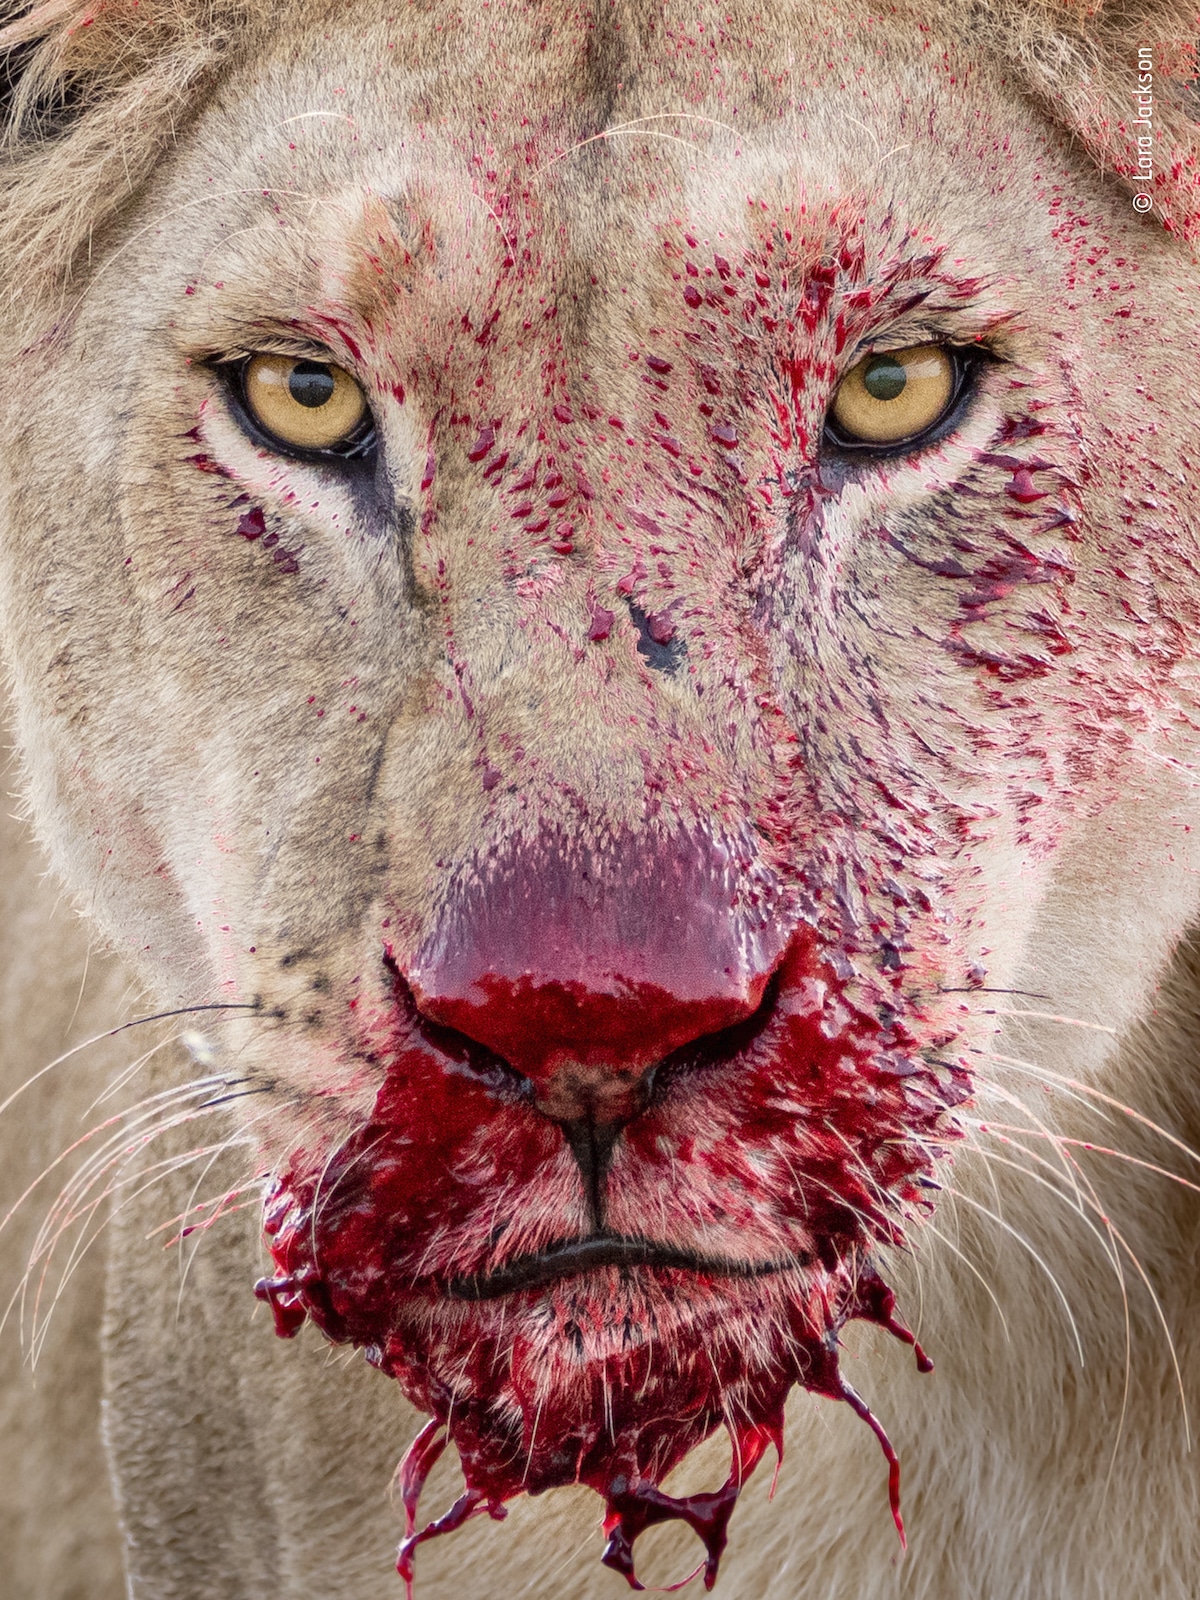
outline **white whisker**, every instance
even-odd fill
[[[1043,1020],[1087,1030],[1096,1031],[1115,1036],[1118,1030],[1113,1027],[1049,1012],[1027,1009],[992,1007],[976,1014]]]
[[[1069,1324],[1081,1367],[1085,1365],[1083,1348],[1077,1324],[1066,1296],[1053,1272],[1040,1253],[1022,1234],[1002,1217],[980,1202],[958,1189],[947,1186],[946,1192],[988,1217],[1019,1243],[1030,1255],[1043,1271],[1061,1301]]]
[[[1071,1090],[1090,1099],[1110,1107],[1163,1138],[1200,1166],[1200,1155],[1185,1142],[1148,1117],[1106,1093],[1091,1086],[1021,1059],[976,1048],[973,1053],[1019,1068],[1045,1081]]]

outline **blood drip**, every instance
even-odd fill
[[[633,1484],[620,1475],[609,1483],[606,1499],[606,1513],[603,1525],[606,1543],[601,1562],[625,1576],[631,1588],[640,1591],[645,1587],[636,1577],[632,1542],[648,1527],[675,1519],[685,1522],[697,1535],[706,1549],[706,1559],[690,1574],[664,1592],[675,1592],[703,1571],[706,1590],[713,1589],[728,1535],[728,1524],[741,1490],[770,1444],[776,1451],[778,1469],[783,1449],[783,1409],[768,1423],[745,1426],[730,1432],[733,1456],[730,1474],[721,1490],[674,1498],[643,1479]]]
[[[396,1568],[405,1585],[407,1600],[413,1600],[416,1549],[422,1542],[456,1530],[472,1517],[485,1511],[497,1522],[507,1517],[507,1509],[502,1501],[489,1497],[484,1490],[468,1486],[465,1491],[443,1515],[417,1531],[416,1520],[419,1498],[427,1476],[445,1449],[449,1437],[440,1419],[430,1420],[416,1437],[403,1458],[397,1473],[401,1499],[405,1511],[406,1534],[399,1547]]]
[[[271,1307],[277,1336],[288,1340],[296,1336],[307,1317],[307,1310],[301,1298],[301,1281],[293,1275],[272,1279],[264,1278],[257,1281],[254,1286],[255,1297]]]
[[[913,1348],[918,1370],[924,1374],[932,1373],[934,1365],[913,1333],[895,1311],[895,1292],[874,1271],[866,1271],[860,1276],[857,1288],[857,1319],[874,1323],[902,1342]]]
[[[578,1478],[603,1496],[605,1503],[603,1564],[624,1576],[633,1591],[646,1589],[636,1574],[633,1546],[638,1536],[650,1527],[678,1520],[693,1529],[705,1549],[705,1557],[688,1576],[656,1592],[675,1593],[703,1573],[705,1590],[713,1589],[727,1542],[730,1519],[744,1485],[771,1447],[777,1461],[769,1495],[773,1498],[783,1454],[784,1400],[792,1385],[790,1380],[778,1391],[765,1418],[729,1427],[732,1455],[730,1474],[719,1490],[674,1497],[640,1474],[616,1472],[602,1482],[586,1471]],[[451,1423],[435,1416],[418,1433],[398,1468],[397,1476],[407,1529],[398,1551],[397,1570],[405,1584],[407,1600],[413,1600],[416,1549],[422,1543],[458,1529],[471,1518],[485,1512],[498,1522],[508,1515],[504,1501],[524,1491],[527,1485],[513,1477],[501,1482],[490,1472],[488,1486],[472,1482],[473,1466],[470,1449],[459,1451],[467,1487],[443,1515],[417,1529],[418,1502],[426,1479],[451,1438]],[[888,1504],[903,1550],[908,1544],[900,1510],[900,1460],[882,1424],[840,1371],[838,1340],[833,1331],[822,1344],[806,1351],[808,1368],[799,1380],[805,1389],[846,1403],[875,1433],[888,1465]],[[926,1374],[934,1368],[912,1333],[894,1311],[894,1292],[867,1266],[846,1319],[872,1321],[914,1349],[918,1370]]]

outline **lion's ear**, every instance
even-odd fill
[[[212,70],[227,50],[245,10],[241,0],[42,0],[30,7],[27,0],[0,0],[0,105],[5,117],[0,143],[0,279],[7,302],[27,300],[64,280],[94,234],[144,179],[173,138],[180,121],[212,81]]]
[[[1200,86],[1197,82],[1197,43],[1200,38],[1200,15],[1193,0],[978,0],[977,6],[964,8],[1018,73],[1025,87],[1086,146],[1098,166],[1135,196],[1142,192],[1152,197],[1153,209],[1168,230],[1189,240],[1200,239]]]

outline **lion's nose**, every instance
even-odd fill
[[[588,847],[557,833],[544,833],[460,873],[436,929],[408,966],[405,974],[420,1012],[489,1048],[531,1081],[540,1108],[563,1123],[584,1119],[606,1125],[627,1121],[644,1104],[647,1076],[665,1056],[692,1041],[752,1016],[785,946],[790,920],[777,877],[757,856],[752,843],[699,828],[693,833],[608,835]]]

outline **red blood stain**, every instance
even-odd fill
[[[300,571],[299,555],[297,551],[285,549],[281,546],[273,550],[273,560],[278,569],[285,574],[294,574]]]
[[[707,1584],[712,1586],[738,1491],[769,1443],[780,1449],[783,1400],[795,1384],[848,1403],[877,1431],[889,1459],[889,1493],[899,1529],[898,1465],[881,1426],[839,1373],[836,1333],[849,1319],[869,1319],[913,1343],[868,1256],[871,1240],[898,1240],[900,1219],[882,1204],[885,1194],[918,1206],[947,1105],[963,1093],[962,1081],[913,1060],[896,1071],[878,1022],[847,1012],[808,935],[796,938],[778,971],[776,995],[755,1028],[730,1040],[735,1060],[704,1092],[705,1154],[694,1144],[698,1110],[686,1100],[654,1102],[625,1128],[619,1189],[609,1189],[610,1238],[643,1233],[649,1196],[669,1194],[679,1164],[701,1163],[713,1184],[736,1183],[763,1197],[781,1184],[788,1224],[772,1224],[772,1247],[761,1267],[582,1267],[521,1289],[522,1264],[557,1240],[587,1234],[578,1217],[578,1178],[558,1124],[532,1107],[467,1035],[430,1022],[397,970],[394,1013],[372,1025],[385,1074],[371,1118],[326,1160],[300,1152],[273,1184],[264,1223],[278,1275],[261,1286],[284,1337],[294,1333],[302,1306],[330,1338],[356,1343],[435,1420],[416,1441],[400,1475],[409,1524],[398,1567],[409,1582],[416,1546],[484,1510],[497,1517],[512,1496],[578,1481],[606,1500],[606,1560],[637,1586],[631,1547],[646,1526],[683,1519],[703,1541]],[[546,1008],[518,982],[510,997],[494,992],[490,1024],[439,1002],[432,1010],[516,1050],[536,1083],[552,1072],[553,1042],[571,1035],[571,1053],[602,1032],[606,1061],[651,1018],[663,1026],[662,995],[647,1008],[638,983],[622,979],[581,1033],[578,1009]],[[732,1475],[716,1494],[673,1499],[657,1487],[673,1465],[736,1414]],[[467,1491],[444,1518],[417,1529],[419,1486],[448,1438],[458,1449]],[[591,923],[577,919],[565,881],[560,923],[525,931],[545,954],[579,945],[580,970],[595,970]],[[659,1318],[707,1308],[671,1339],[672,1361],[656,1359],[650,1342],[605,1339],[604,1326],[644,1327],[649,1305]],[[494,1234],[470,1225],[484,1193],[487,1216],[512,1215],[517,1195],[542,1193],[538,1222]],[[781,1173],[766,1177],[719,1135],[725,1117],[759,1148],[785,1151]],[[728,1333],[744,1319],[785,1324],[788,1336],[766,1352],[754,1338],[713,1340],[706,1316]],[[513,933],[506,892],[462,924],[485,941],[487,915]],[[575,1341],[600,1338],[607,1353],[585,1363],[563,1354]],[[662,891],[651,914],[670,916],[671,874],[652,872]],[[437,959],[461,961],[452,919]],[[764,932],[779,925],[768,899],[755,914]],[[480,976],[463,972],[463,993],[480,993]],[[792,1094],[811,1108],[799,1129]],[[483,964],[505,963],[509,953],[499,944]],[[517,1274],[496,1295],[489,1277]],[[659,940],[655,960],[675,959]],[[680,1017],[682,1033],[705,1023]],[[647,960],[641,940],[628,953]]]
[[[467,450],[467,459],[472,462],[479,462],[485,458],[494,446],[496,434],[494,426],[488,424],[481,428],[474,442]]]
[[[1045,498],[1047,492],[1038,490],[1034,483],[1031,470],[1028,466],[1023,465],[1014,469],[1011,481],[1005,488],[1005,492],[1012,498],[1022,504],[1029,504]]]
[[[257,540],[264,535],[266,528],[264,513],[259,507],[253,507],[243,514],[236,527],[236,533],[245,539],[252,542]]]
[[[666,613],[647,615],[647,630],[652,640],[659,645],[667,645],[674,639],[677,630],[672,618]]]

